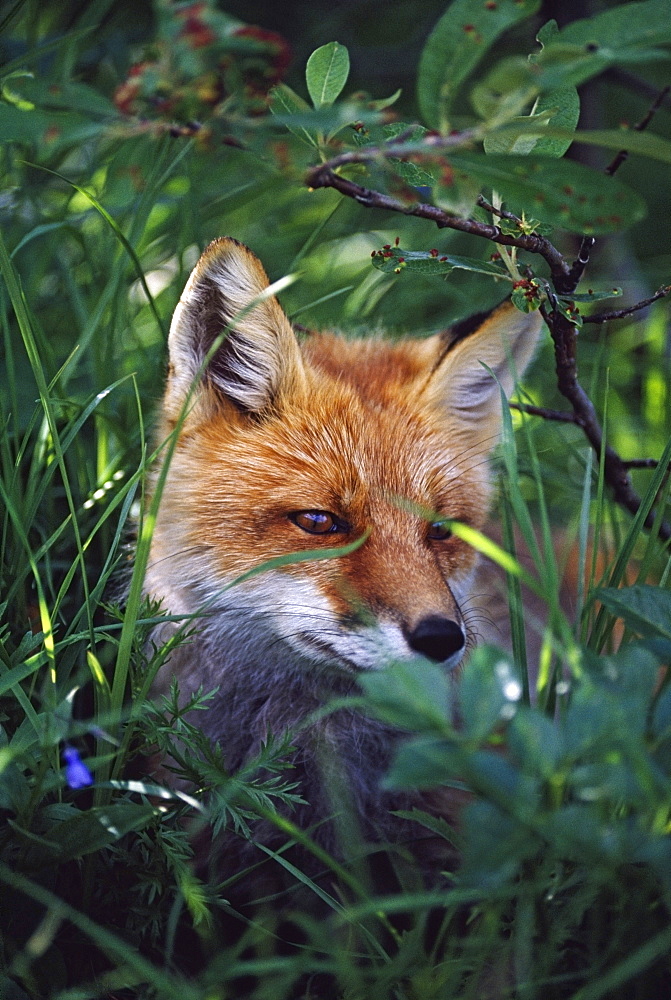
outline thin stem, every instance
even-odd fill
[[[429,220],[440,228],[449,228],[483,238],[503,246],[511,246],[542,256],[549,266],[553,279],[558,280],[569,275],[569,266],[562,254],[549,240],[536,234],[520,234],[515,236],[503,233],[498,226],[452,215],[436,206],[419,202],[405,203],[380,192],[367,188],[333,172],[327,164],[318,164],[307,173],[306,182],[310,188],[333,188],[367,208],[378,208]]]
[[[671,285],[664,285],[652,296],[629,307],[618,310],[595,314],[583,317],[583,322],[600,324],[625,317],[645,308],[662,298],[671,293]]]

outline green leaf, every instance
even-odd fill
[[[454,749],[448,741],[426,736],[422,736],[404,742],[399,748],[385,783],[385,787],[419,789],[436,787],[437,785],[455,781],[459,772],[460,754],[454,755]]]
[[[516,136],[514,129],[508,127],[503,131],[494,131],[485,136],[484,147],[487,153],[507,153],[521,155],[533,153],[561,158],[571,144],[573,138],[560,138],[542,135],[537,129],[549,128],[559,128],[572,134],[577,125],[580,112],[580,99],[574,86],[556,88],[541,95],[538,99],[530,116],[513,119],[509,125],[519,126],[520,130]],[[525,134],[523,127],[525,122],[534,126],[534,132]]]
[[[9,104],[16,107],[20,110],[33,110],[35,106],[33,102],[20,92],[23,88],[15,88],[13,81],[21,80],[24,84],[29,80],[34,79],[34,74],[26,70],[17,70],[4,76],[0,80],[0,94],[3,100]]]
[[[459,687],[459,694],[464,731],[471,740],[480,741],[488,735],[497,723],[510,720],[516,712],[518,702],[522,695],[522,685],[515,669],[503,652],[493,646],[479,646],[474,650],[464,668]]]
[[[507,119],[512,115],[518,113],[524,105],[528,104],[536,90],[530,76],[528,59],[520,56],[512,56],[499,61],[482,81],[476,84],[471,90],[470,101],[478,115],[486,121],[496,117]]]
[[[419,660],[411,664],[406,662],[393,664],[384,670],[363,674],[359,677],[359,683],[366,695],[366,702],[377,717],[397,727],[417,731],[443,734],[451,730],[451,710],[450,681],[444,669],[427,661]]]
[[[500,35],[511,26],[536,12],[540,5],[540,0],[499,0],[495,4],[475,3],[471,0],[454,0],[434,28],[421,55],[418,72],[417,96],[420,109],[426,123],[432,128],[447,132],[452,105],[461,86]]]
[[[349,57],[348,50],[337,42],[330,42],[314,51],[308,60],[306,67],[306,80],[308,91],[315,107],[320,108],[326,105],[331,105],[338,97],[345,85],[349,74]]]
[[[553,122],[539,123],[532,116],[527,118],[519,118],[490,134],[502,140],[512,137],[539,135],[542,139],[555,140],[569,146],[572,142],[603,147],[615,150],[625,149],[633,154],[644,155],[665,163],[671,163],[671,142],[651,132],[639,132],[625,128],[605,130],[579,130],[574,132],[556,127]]]
[[[4,144],[11,141],[36,146],[36,153],[42,158],[51,156],[55,151],[78,145],[89,139],[100,135],[102,126],[81,115],[70,112],[48,112],[37,109],[33,110],[22,110],[15,106],[0,102],[0,142]]]
[[[396,103],[402,93],[402,89],[398,88],[392,95],[387,98],[375,99],[365,101],[366,106],[375,111],[382,111]]]
[[[144,828],[160,811],[157,807],[145,804],[138,804],[125,802],[111,805],[107,807],[96,807],[80,813],[74,817],[58,824],[46,832],[45,837],[51,844],[57,845],[59,862],[77,858],[97,850],[114,842],[130,831]]]
[[[433,197],[436,205],[448,212],[463,217],[471,216],[475,209],[478,196],[481,192],[481,185],[478,180],[466,171],[456,169],[452,166],[445,164],[433,189]]]
[[[575,302],[590,302],[599,301],[613,297],[618,297],[622,295],[622,289],[617,286],[605,291],[596,291],[590,290],[585,293],[574,293],[570,295],[558,295],[557,298],[561,301],[570,303]]]
[[[551,19],[542,26],[537,32],[536,39],[542,47],[544,47],[551,42],[554,37],[558,34],[559,28],[556,20]]]
[[[283,116],[283,122],[289,131],[308,145],[314,147],[318,145],[315,137],[308,128],[292,124],[291,119],[295,116],[310,113],[310,106],[286,84],[281,83],[273,87],[270,93],[269,109],[275,117]]]
[[[517,879],[524,861],[538,852],[538,840],[532,831],[489,801],[476,801],[468,805],[463,815],[463,864],[459,874],[460,884],[470,887],[483,888],[489,893]]]
[[[525,313],[529,313],[538,309],[542,303],[543,299],[543,295],[541,287],[538,282],[532,279],[523,279],[515,284],[511,296],[511,300],[517,309]]]
[[[442,817],[433,815],[415,807],[410,810],[394,810],[393,815],[419,824],[454,845],[458,842],[459,838],[458,832]]]
[[[373,266],[385,273],[399,273],[403,270],[431,275],[446,275],[456,268],[511,280],[509,273],[497,264],[456,255],[444,254],[434,251],[409,251],[402,248],[389,246],[375,253],[372,259]]]
[[[395,173],[399,175],[407,183],[413,187],[433,187],[436,181],[436,174],[415,163],[396,159],[391,159],[390,164]]]
[[[622,619],[629,628],[646,638],[662,638],[671,639],[671,591],[645,584],[639,584],[633,586],[619,589],[613,588],[598,590],[595,596],[614,614]]]
[[[547,780],[555,773],[565,752],[563,737],[563,731],[558,723],[539,710],[521,706],[507,731],[507,742],[510,750],[525,773],[534,773]]]
[[[56,83],[52,80],[31,78],[22,80],[19,89],[22,97],[37,106],[46,109],[63,110],[77,112],[90,116],[118,118],[118,112],[111,100],[88,85],[80,82],[72,82]]]
[[[379,120],[379,113],[364,110],[359,104],[349,101],[344,101],[331,106],[325,106],[319,109],[313,109],[306,105],[307,110],[298,110],[287,113],[277,103],[273,115],[273,121],[283,125],[296,134],[301,130],[305,130],[310,138],[310,144],[314,145],[313,135],[328,133],[334,134],[343,128],[357,121],[366,122]]]
[[[640,196],[616,178],[609,178],[576,162],[533,154],[525,157],[460,153],[449,156],[450,163],[455,169],[463,171],[478,179],[483,186],[494,189],[501,194],[510,208],[519,216],[524,211],[538,216],[545,222],[576,232],[590,235],[621,230],[642,219],[646,211],[645,203]]]
[[[573,22],[551,37],[532,65],[541,87],[548,88],[570,84],[576,86],[613,65],[646,62],[667,58],[669,53],[658,47],[671,44],[671,0],[645,0],[641,2],[623,4],[589,18]]]

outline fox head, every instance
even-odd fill
[[[482,529],[487,516],[490,494],[488,457],[498,439],[501,422],[500,385],[508,394],[534,354],[540,326],[538,314],[522,314],[506,303],[461,336],[445,335],[391,342],[382,339],[352,340],[332,334],[314,334],[299,342],[277,300],[267,292],[268,278],[253,252],[231,238],[221,238],[208,246],[189,279],[171,325],[169,374],[162,412],[162,433],[178,435],[159,510],[146,586],[175,615],[201,614],[201,638],[209,665],[272,663],[306,670],[351,675],[419,654],[454,667],[473,636],[470,586],[477,559],[475,551],[450,533],[447,522],[452,518]],[[230,587],[237,578],[273,559],[273,566]],[[278,565],[278,557],[309,552],[317,556]],[[341,547],[344,555],[319,559],[319,553]]]

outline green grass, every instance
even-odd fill
[[[605,655],[616,617],[596,601],[599,586],[617,587],[634,554],[646,575],[664,571],[660,546],[641,533],[642,519],[664,481],[663,465],[650,475],[642,513],[629,523],[608,504],[598,468],[576,447],[585,467],[574,525],[585,584],[575,615],[566,617],[558,598],[560,573],[544,498],[543,456],[538,454],[533,425],[525,418],[521,458],[508,414],[501,455],[503,524],[510,540],[515,523],[534,557],[531,585],[548,603],[548,622],[541,655],[542,682],[536,707],[529,705],[534,686],[523,666],[524,605],[508,568],[517,657],[511,660],[485,647],[471,656],[459,689],[463,727],[458,731],[434,709],[454,696],[438,667],[407,677],[400,665],[366,681],[357,707],[406,727],[413,734],[393,766],[388,782],[398,788],[462,782],[476,793],[458,834],[425,817],[433,833],[460,841],[464,864],[448,886],[423,891],[402,866],[402,893],[378,898],[353,867],[327,855],[283,813],[292,797],[289,736],[233,777],[186,714],[188,707],[207,710],[207,697],[180,707],[176,690],[159,706],[147,700],[151,679],[169,651],[146,652],[146,637],[163,612],[142,600],[141,582],[155,511],[152,501],[135,530],[130,520],[158,454],[148,438],[142,385],[124,363],[106,384],[105,338],[127,350],[126,311],[117,305],[90,337],[90,320],[84,316],[73,353],[88,376],[68,379],[68,364],[55,368],[42,320],[32,306],[4,246],[0,244],[10,376],[29,360],[37,400],[20,429],[11,410],[2,412],[3,617],[1,678],[5,741],[0,753],[5,824],[0,842],[5,909],[4,984],[20,997],[174,996],[267,998],[309,996],[312,981],[348,998],[480,996],[493,976],[496,996],[611,997],[649,996],[668,973],[669,813],[669,691],[656,683],[658,665],[668,652],[668,590],[658,607],[643,593],[648,632],[631,610],[631,638],[616,655]],[[273,856],[305,894],[282,902],[281,918],[301,927],[301,944],[288,952],[282,943],[286,930],[270,907],[231,925],[225,886],[210,885],[192,872],[190,823],[233,828],[245,837],[259,818],[270,821],[329,870],[347,894],[330,893],[281,853]],[[132,773],[142,755],[156,748],[173,756],[177,770],[194,789],[213,788],[210,798],[167,791]],[[60,751],[64,743],[78,747],[97,780],[93,789],[68,790]],[[586,546],[593,518],[611,547],[608,565],[597,570]],[[123,578],[127,595],[123,611],[108,603]],[[106,253],[107,219],[91,215]],[[326,907],[321,920],[311,915],[313,897]],[[24,395],[15,375],[7,399]],[[131,538],[137,537],[134,567],[129,566]],[[160,367],[160,342],[150,349]]]
[[[404,727],[409,734],[386,778],[389,788],[466,787],[474,793],[457,831],[427,815],[413,814],[436,838],[458,843],[463,863],[440,885],[426,889],[406,856],[392,854],[399,886],[387,897],[372,890],[366,869],[371,846],[359,843],[345,810],[345,856],[332,857],[293,822],[292,733],[270,740],[257,759],[232,776],[193,720],[209,706],[207,691],[181,705],[176,688],[156,704],[149,696],[152,680],[175,644],[187,641],[196,623],[182,620],[168,648],[154,650],[147,638],[168,613],[141,595],[162,476],[175,441],[156,442],[152,418],[162,390],[168,322],[197,252],[213,237],[227,232],[249,243],[265,261],[272,280],[299,274],[282,295],[288,312],[309,325],[436,330],[501,294],[485,276],[469,274],[450,282],[413,275],[371,280],[370,251],[400,235],[402,246],[428,246],[439,238],[446,253],[474,254],[473,244],[402,215],[382,218],[330,192],[303,189],[301,153],[286,172],[263,155],[260,126],[253,151],[109,124],[104,115],[15,119],[9,112],[24,77],[7,80],[0,111],[20,136],[0,148],[9,208],[2,204],[0,315],[4,352],[0,408],[0,996],[13,1000],[148,1000],[152,998],[292,1000],[326,995],[336,1000],[439,1000],[486,997],[555,1000],[635,1000],[664,995],[671,980],[671,693],[664,669],[671,653],[669,550],[641,525],[655,502],[658,524],[668,506],[668,467],[671,451],[664,305],[606,335],[580,332],[581,368],[614,443],[623,454],[659,456],[658,468],[633,473],[644,504],[633,518],[609,500],[602,457],[591,455],[578,428],[505,414],[497,511],[507,552],[521,539],[532,560],[527,582],[547,611],[538,654],[533,653],[525,593],[514,561],[506,561],[513,655],[482,646],[469,658],[456,693],[435,664],[412,672],[398,664],[365,679],[351,707]],[[38,81],[61,84],[86,75],[79,101],[110,93],[136,55],[122,33],[123,67],[116,66],[111,35],[101,34],[106,57],[95,65],[88,50],[91,26],[116,6],[102,0],[75,17],[65,32],[57,14],[28,1],[7,14],[11,40],[25,47],[4,72],[37,66]],[[223,886],[194,865],[195,842],[210,831],[251,837],[259,820],[275,825],[289,845],[269,859],[296,889],[239,914],[228,898],[260,893],[256,871],[242,871]],[[553,398],[552,366],[547,346],[527,384],[535,402]],[[69,788],[62,750],[74,746],[96,780],[92,786]],[[157,752],[171,758],[184,792],[147,777],[147,759]],[[634,232],[639,267],[653,283],[664,251]],[[561,587],[565,549],[574,546],[577,568],[569,602]],[[44,122],[62,128],[54,146],[43,140]],[[455,729],[446,710],[456,697],[463,725]]]

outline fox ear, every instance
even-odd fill
[[[175,420],[192,390],[194,406],[204,415],[224,399],[244,412],[259,413],[277,401],[282,394],[296,389],[303,383],[304,375],[298,344],[290,324],[275,297],[266,293],[269,282],[261,263],[247,247],[231,238],[225,237],[214,241],[205,249],[189,279],[173,316],[169,339],[170,369],[164,407]],[[215,348],[215,342],[221,335],[221,343]]]
[[[522,377],[536,350],[543,319],[538,312],[522,313],[509,303],[505,303],[488,316],[478,327],[467,335],[452,342],[434,371],[428,387],[433,402],[449,409],[468,431],[475,434],[483,441],[491,439],[491,447],[496,443],[501,424],[501,410],[500,387],[508,396],[512,391],[516,380]]]

